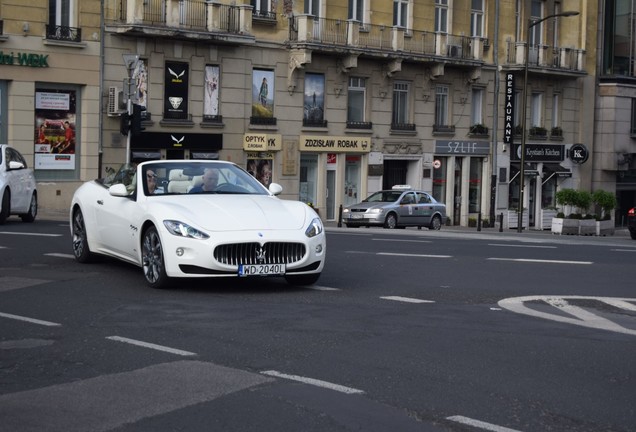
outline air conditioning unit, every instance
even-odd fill
[[[116,87],[109,87],[108,98],[108,103],[107,112],[108,116],[115,117],[120,115],[123,111],[121,106],[121,102],[123,98],[123,91]]]
[[[462,47],[458,45],[448,45],[447,48],[448,54],[447,52],[448,57],[457,58],[461,58],[463,53],[462,52]]]

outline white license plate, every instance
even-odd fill
[[[351,214],[350,217],[352,219],[362,219],[363,217],[363,215],[361,214]]]
[[[256,265],[240,265],[238,272],[239,276],[260,276],[277,275],[281,275],[285,274],[285,264],[258,264]]]

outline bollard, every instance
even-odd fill
[[[502,212],[499,216],[499,232],[503,232],[503,218],[504,216]]]
[[[342,204],[340,204],[339,209],[339,213],[337,227],[342,227],[342,218],[343,208]]]
[[[477,231],[481,231],[482,220],[481,213],[478,214],[477,223]]]

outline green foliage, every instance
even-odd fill
[[[578,208],[583,213],[587,212],[588,208],[589,208],[592,202],[592,196],[590,192],[586,191],[577,191],[575,197],[574,206]]]
[[[604,213],[609,212],[616,208],[617,204],[617,200],[615,194],[604,190],[596,190],[592,195],[592,201],[602,209]]]
[[[556,214],[556,218],[563,218],[561,219],[565,218],[565,214],[563,212],[559,212]]]
[[[560,190],[556,192],[556,201],[559,205],[566,206],[573,206],[576,200],[577,191],[573,189],[566,188]]]
[[[567,188],[557,191],[556,196],[556,201],[559,205],[575,207],[580,212],[571,214],[569,218],[581,218],[581,213],[586,213],[592,202],[592,195],[586,191],[581,191]],[[579,217],[575,216],[579,214]]]

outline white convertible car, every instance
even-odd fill
[[[148,285],[159,288],[167,286],[172,278],[199,277],[235,277],[280,276],[295,285],[310,285],[317,281],[324,266],[326,255],[326,238],[322,222],[314,210],[300,201],[283,200],[275,196],[282,192],[282,187],[274,183],[267,189],[247,172],[234,163],[218,161],[169,160],[145,162],[136,166],[126,165],[108,177],[83,184],[75,193],[70,208],[70,218],[73,252],[77,262],[88,262],[94,254],[107,255],[141,266]]]

